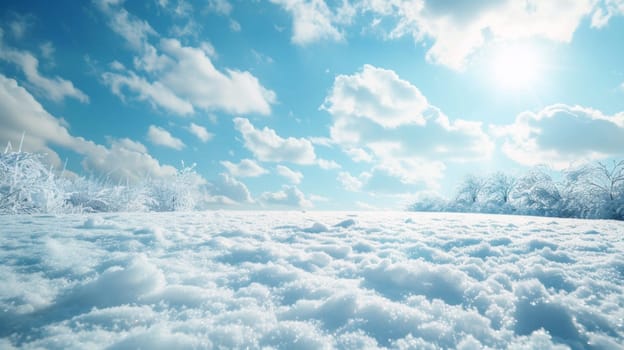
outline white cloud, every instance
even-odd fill
[[[249,113],[270,114],[271,110],[270,105],[275,102],[276,97],[274,92],[263,87],[255,76],[248,72],[227,69],[224,74],[214,67],[210,59],[202,49],[182,46],[179,41],[172,39],[161,40],[161,47],[164,53],[170,56],[176,63],[169,69],[163,72],[162,83],[171,88],[175,93],[189,101],[196,107],[206,110],[218,109],[234,114],[244,114]]]
[[[592,17],[591,23],[592,27],[599,28],[606,26],[609,21],[613,16],[620,15],[624,14],[624,0],[605,0],[600,3],[598,7],[595,11]]]
[[[324,196],[312,194],[309,195],[309,200],[313,202],[329,202],[330,200],[330,198]]]
[[[291,14],[293,23],[293,27],[292,42],[299,45],[305,45],[316,41],[327,40],[340,41],[344,39],[344,35],[334,24],[338,19],[325,2],[324,0],[271,0],[272,3],[279,5]]]
[[[275,103],[276,97],[274,92],[262,86],[256,77],[249,72],[232,69],[219,70],[213,64],[210,57],[215,57],[216,53],[213,47],[204,42],[199,47],[183,46],[178,39],[161,39],[148,23],[132,16],[122,7],[103,2],[100,7],[109,19],[109,26],[129,43],[139,55],[134,58],[135,71],[116,73],[107,72],[102,75],[103,79],[119,97],[124,98],[124,87],[140,99],[179,115],[193,114],[197,108],[206,111],[218,110],[233,114],[257,113],[265,115],[271,113],[271,104]],[[151,38],[159,39],[155,45],[150,44]],[[140,75],[140,70],[149,73],[144,76]]]
[[[90,100],[85,93],[75,87],[72,82],[58,77],[48,78],[42,75],[39,70],[39,62],[37,58],[29,52],[25,51],[21,51],[6,45],[3,40],[3,33],[0,28],[0,59],[11,63],[19,67],[24,75],[28,83],[28,87],[38,94],[46,98],[56,102],[60,102],[67,97],[74,98],[86,104]]]
[[[429,108],[428,102],[416,87],[404,80],[400,79],[394,71],[374,67],[365,64],[361,72],[353,75],[338,75],[335,79],[331,92],[325,101],[322,108],[326,109],[331,115],[348,115],[353,118],[361,118],[368,119],[386,128],[395,128],[399,126],[411,124],[422,125],[426,123],[423,113]]]
[[[304,138],[293,138],[295,137],[282,138],[272,129],[265,127],[261,130],[257,129],[246,118],[235,118],[234,121],[235,128],[240,132],[243,138],[245,147],[254,154],[255,157],[261,161],[278,162],[289,162],[299,164],[314,164],[317,160],[313,145],[310,141]]]
[[[233,7],[229,1],[227,0],[208,0],[208,10],[212,12],[214,12],[220,15],[230,15],[231,11],[232,11]]]
[[[363,185],[362,181],[357,177],[353,176],[347,172],[343,171],[338,174],[337,180],[343,187],[345,189],[349,191],[357,192],[360,191]]]
[[[174,137],[166,130],[160,127],[154,125],[150,125],[148,129],[147,137],[150,142],[156,145],[164,146],[172,149],[180,150],[185,147],[184,143],[179,139]]]
[[[135,98],[142,101],[147,101],[154,107],[160,107],[179,115],[188,115],[194,112],[193,105],[187,101],[179,97],[165,85],[159,82],[149,82],[144,78],[138,76],[133,72],[128,72],[127,75],[116,73],[107,72],[102,74],[103,81],[110,86],[112,92],[123,100],[126,96],[123,87],[133,91],[137,94]]]
[[[332,160],[320,159],[318,159],[318,164],[320,168],[327,170],[336,169],[340,169],[341,167],[338,163]]]
[[[80,138],[76,138],[80,140],[72,150],[85,156],[82,162],[84,169],[91,172],[108,176],[112,179],[133,182],[140,181],[146,177],[157,178],[167,178],[176,175],[176,169],[168,165],[161,165],[158,160],[151,156],[143,144],[126,138],[122,139],[109,139],[109,147],[101,146],[89,141],[85,141]]]
[[[125,66],[120,62],[116,60],[113,61],[109,63],[109,68],[113,70],[119,71],[123,71],[126,70]]]
[[[12,12],[10,14],[11,19],[8,23],[8,28],[10,31],[10,33],[15,39],[20,40],[24,37],[29,30],[34,26],[36,19],[33,15],[24,15]]]
[[[433,0],[413,0],[411,1],[369,1],[363,6],[363,10],[395,19],[394,27],[388,34],[388,38],[398,38],[409,35],[419,42],[431,37],[434,42],[426,54],[430,61],[456,69],[461,69],[465,66],[466,58],[486,43],[486,35],[491,40],[514,40],[530,38],[540,38],[558,42],[570,42],[576,29],[584,17],[590,15],[594,10],[595,0],[568,0],[536,1],[515,0],[495,1],[491,0],[474,3],[463,1],[454,2]]]
[[[446,161],[463,162],[484,159],[490,156],[493,149],[493,144],[478,122],[470,122],[459,119],[451,120],[435,107],[430,105],[426,99],[415,86],[397,76],[393,71],[365,65],[361,71],[351,75],[341,75],[336,77],[334,85],[321,108],[327,110],[334,118],[330,131],[333,141],[356,161],[369,160],[377,170],[398,178],[406,184],[415,184],[423,181],[432,187],[442,177]]]
[[[54,55],[55,49],[54,45],[50,42],[49,41],[39,45],[39,48],[43,57],[48,60],[52,60]]]
[[[364,162],[369,163],[373,161],[373,158],[370,153],[366,152],[364,149],[360,148],[349,148],[344,150],[347,155],[349,155],[354,162]]]
[[[233,204],[252,203],[254,202],[248,189],[245,184],[226,173],[219,174],[219,179],[215,181],[211,181],[208,185],[209,193],[214,196],[217,201],[223,204]]]
[[[70,150],[84,157],[82,163],[85,169],[114,179],[131,181],[138,180],[147,176],[155,178],[168,177],[174,175],[176,171],[173,167],[161,164],[149,154],[142,144],[128,139],[109,139],[110,147],[99,145],[83,138],[71,135],[65,122],[52,116],[34,99],[32,95],[15,81],[0,74],[0,138],[0,143],[5,144],[10,141],[14,144],[20,140],[22,133],[26,133],[23,148],[26,151],[47,153],[49,162],[56,166],[60,166],[61,161],[57,153],[50,147],[55,146]]]
[[[423,163],[416,160],[413,164],[408,162],[401,164],[396,168],[391,167],[392,164],[383,164],[373,168],[371,172],[366,172],[359,175],[359,179],[363,182],[362,191],[368,192],[374,194],[379,194],[390,195],[394,197],[409,197],[419,191],[427,189],[438,189],[439,185],[437,181],[442,177],[446,166],[440,162],[427,162]],[[414,168],[414,172],[409,170]]]
[[[268,173],[268,171],[262,167],[256,162],[250,159],[242,159],[238,164],[227,161],[221,161],[221,163],[228,171],[232,176],[237,177],[257,177]]]
[[[134,16],[122,7],[118,6],[124,1],[95,0],[94,2],[99,9],[108,16],[108,24],[110,28],[125,39],[131,46],[135,50],[140,51],[145,49],[149,37],[157,35],[156,31],[145,21]]]
[[[22,133],[25,133],[24,146],[24,151],[35,151],[48,154],[49,159],[56,165],[60,164],[59,156],[47,146],[50,143],[66,147],[71,147],[73,143],[73,138],[62,121],[53,117],[37,102],[31,94],[18,84],[15,80],[0,74],[0,119],[0,141],[3,146],[10,142],[14,145],[20,140]]]
[[[205,143],[206,142],[210,141],[214,136],[212,133],[208,132],[206,128],[202,126],[198,125],[194,123],[191,123],[188,127],[189,132],[190,132],[194,135],[201,141]]]
[[[292,15],[292,43],[303,45],[322,40],[344,41],[343,27],[354,22],[353,18],[357,15],[371,22],[371,30],[380,32],[388,39],[398,39],[410,35],[418,44],[432,42],[426,54],[428,61],[456,69],[463,69],[469,57],[488,42],[531,39],[535,38],[567,43],[571,41],[576,30],[584,18],[591,16],[592,27],[603,27],[612,16],[624,14],[624,0],[556,0],[548,1],[528,0],[486,0],[475,3],[467,1],[413,0],[370,0],[352,3],[345,1],[327,2],[323,0],[270,0]]]
[[[235,20],[231,19],[230,20],[229,26],[232,31],[236,32],[240,32],[242,29],[242,28],[239,22]]]
[[[262,204],[269,206],[285,207],[304,208],[309,208],[314,206],[312,202],[308,198],[307,200],[305,196],[296,186],[284,185],[280,191],[274,192],[265,192],[261,195],[260,200]]]
[[[251,49],[251,53],[257,63],[262,64],[270,64],[274,63],[274,62],[273,58],[258,51],[254,49]]]
[[[597,110],[578,106],[569,106],[560,104],[547,107],[536,113],[526,111],[519,114],[513,124],[500,127],[492,127],[493,133],[504,138],[503,152],[509,157],[519,163],[526,165],[546,164],[557,169],[563,169],[575,162],[589,161],[619,155],[624,147],[624,113],[608,116]]]
[[[303,178],[303,174],[301,172],[295,171],[285,166],[281,165],[277,165],[276,170],[279,175],[285,178],[294,184],[299,184]]]
[[[216,58],[219,56],[218,55],[215,48],[214,47],[211,42],[206,41],[202,41],[199,47],[207,56],[212,58]]]

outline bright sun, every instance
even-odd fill
[[[528,45],[517,45],[513,46],[506,46],[498,48],[492,57],[491,66],[491,70],[492,78],[498,87],[508,89],[529,89],[537,83],[542,73],[542,64],[539,52],[534,48]]]

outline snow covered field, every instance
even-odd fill
[[[261,348],[306,349],[333,348],[360,349],[381,347],[425,349],[444,348],[475,349],[530,348],[619,349],[624,342],[624,222],[465,214],[330,212],[204,212],[192,213],[108,214],[44,216],[0,216],[0,349],[21,348]]]

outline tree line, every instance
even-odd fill
[[[449,199],[434,195],[423,195],[407,208],[413,211],[471,212],[579,218],[613,219],[624,220],[624,160],[609,163],[603,162],[589,163],[565,170],[553,176],[546,167],[537,167],[520,176],[515,176],[501,172],[497,172],[486,176],[467,175],[458,186],[454,196]]]

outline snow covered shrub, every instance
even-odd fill
[[[205,180],[194,171],[196,164],[186,167],[183,162],[181,167],[172,178],[151,180],[148,186],[150,189],[150,195],[153,200],[151,209],[155,211],[190,211],[198,208],[203,197],[204,191]]]
[[[448,201],[441,196],[434,193],[427,193],[419,195],[415,201],[409,206],[408,210],[413,211],[431,212],[435,212],[452,211]]]
[[[45,165],[43,161],[44,155],[26,152],[7,152],[0,155],[0,214],[37,213],[54,213],[67,211],[66,196],[60,184],[61,180],[57,178],[51,168]]]
[[[68,178],[57,176],[53,170],[44,163],[44,155],[35,153],[8,151],[0,155],[0,214],[90,212],[134,212],[157,211],[188,211],[197,209],[203,204],[205,180],[194,171],[195,164],[189,167],[182,166],[173,177],[163,179],[149,179],[136,183],[115,183],[108,179],[100,179],[80,177]]]
[[[67,189],[68,195],[68,202],[73,206],[87,212],[144,212],[149,211],[154,202],[150,194],[150,190],[145,183],[130,185],[113,184],[110,180],[104,180],[88,179],[81,177],[74,180]]]

